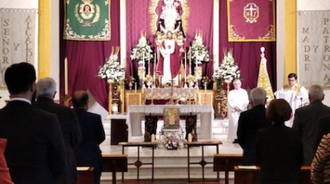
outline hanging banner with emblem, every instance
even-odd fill
[[[228,12],[228,40],[233,42],[238,41],[276,41],[275,30],[275,0],[227,0],[228,6],[227,10]]]
[[[65,9],[64,32],[64,39],[71,40],[89,40],[93,41],[102,40],[110,40],[111,38],[110,8],[110,0],[65,0]]]

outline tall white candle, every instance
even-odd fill
[[[68,63],[67,58],[65,58],[64,65],[64,79],[65,91],[65,95],[69,94],[68,93]]]
[[[190,63],[189,63],[190,65],[189,68],[190,66],[189,71],[190,76],[191,74],[192,67],[191,64],[191,59],[192,61],[191,54],[191,49],[190,51],[189,55],[190,53],[190,59],[189,57]]]
[[[185,71],[185,81],[186,79],[186,73],[187,59],[187,55],[186,54],[188,53],[185,53],[185,67],[184,65]]]
[[[153,67],[154,65],[153,73],[154,85],[155,87],[155,83],[156,69],[156,53],[154,53],[154,64]]]
[[[150,75],[150,58],[149,56],[148,63],[148,75]]]
[[[135,94],[137,91],[137,82],[135,82]]]

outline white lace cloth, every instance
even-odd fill
[[[214,119],[214,111],[212,105],[131,105],[130,107],[129,105],[127,120],[129,135],[128,140],[129,138],[129,142],[133,136],[142,136],[141,121],[142,117],[148,114],[155,115],[162,115],[164,111],[164,108],[179,108],[180,115],[184,115],[192,113],[193,114],[200,114],[200,123],[201,123],[199,139],[212,140],[212,134],[213,136],[212,127],[212,123]]]

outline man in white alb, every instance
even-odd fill
[[[292,109],[293,112],[292,117],[294,117],[294,113],[297,108],[304,106],[308,104],[308,93],[305,87],[297,83],[297,75],[294,73],[290,73],[288,76],[288,84],[284,85],[284,87],[280,90],[275,92],[275,96],[277,99],[281,98],[286,100],[290,105]],[[285,122],[285,125],[289,127],[292,127],[293,123],[293,118],[291,118],[291,119]]]
[[[241,82],[239,79],[235,79],[233,82],[234,89],[229,92],[228,97],[228,104],[227,102],[229,113],[229,120],[228,135],[228,139],[231,139],[235,141],[232,143],[238,143],[237,140],[237,132],[238,120],[241,112],[247,110],[247,105],[248,107],[249,101],[247,91],[241,88]]]

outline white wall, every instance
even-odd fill
[[[297,0],[297,11],[315,10],[330,10],[330,0]],[[325,98],[323,102],[327,105],[330,106],[330,90],[325,90]]]

